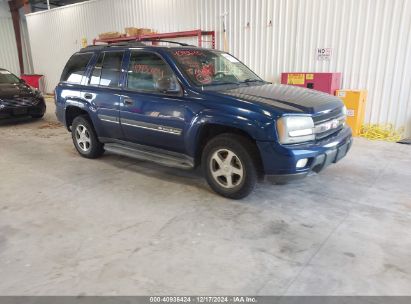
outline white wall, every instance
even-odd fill
[[[52,91],[69,56],[80,48],[82,37],[86,37],[90,43],[101,31],[122,31],[126,26],[149,27],[161,32],[185,30],[198,28],[217,31],[217,48],[222,48],[222,15],[227,11],[226,22],[230,51],[242,60],[265,79],[278,82],[280,73],[298,71],[317,72],[334,71],[343,72],[343,88],[365,88],[370,91],[365,122],[392,123],[397,127],[406,126],[409,135],[411,132],[411,0],[97,0],[32,14],[27,16],[35,72],[46,74],[47,91]],[[317,61],[315,55],[316,47],[333,47],[333,56],[330,62]]]
[[[19,76],[20,71],[16,44],[13,25],[11,16],[9,8],[7,1],[0,0],[0,68],[4,68],[9,70]]]
[[[7,69],[19,76],[20,72],[17,47],[12,19],[9,7],[7,0],[0,0],[0,67]],[[27,24],[24,13],[20,9],[20,27],[21,33],[23,62],[24,72],[27,74],[32,73],[32,65],[28,35]]]

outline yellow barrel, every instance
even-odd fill
[[[347,109],[347,123],[352,129],[353,135],[356,136],[360,135],[361,128],[364,122],[365,114],[365,110],[367,95],[367,90],[336,90],[336,96],[340,97],[345,105]]]

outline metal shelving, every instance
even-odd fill
[[[179,38],[196,37],[198,38],[198,46],[202,47],[203,42],[211,42],[212,48],[215,48],[215,31],[204,31],[200,29],[196,29],[198,30],[182,31],[178,32],[160,33],[146,34],[133,36],[129,36],[123,35],[119,37],[115,38],[101,39],[97,39],[97,38],[92,41],[95,46],[97,43],[105,43],[109,44],[114,43],[129,41],[152,41],[153,45],[154,44],[158,43],[154,40]],[[210,36],[212,40],[203,40],[203,36]]]

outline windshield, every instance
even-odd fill
[[[20,79],[16,76],[10,72],[6,70],[0,70],[0,84],[12,84],[19,83],[20,81]]]
[[[234,57],[227,53],[209,50],[197,50],[193,49],[181,50],[182,49],[171,51],[179,66],[194,84],[204,86],[223,84],[234,84],[254,82],[262,82],[264,81],[260,78],[246,66]]]

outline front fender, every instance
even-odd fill
[[[208,124],[225,126],[243,131],[255,140],[270,140],[269,134],[274,127],[274,122],[258,114],[254,117],[249,117],[231,114],[232,113],[222,113],[221,110],[207,109],[197,114],[192,121],[185,135],[186,149],[190,155],[194,156],[198,142],[198,137],[202,128]]]

